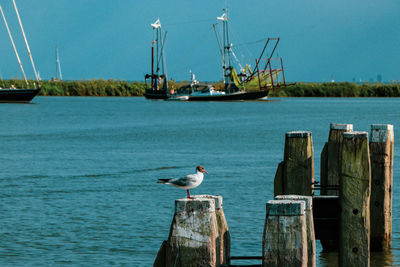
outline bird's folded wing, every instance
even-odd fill
[[[192,184],[196,182],[196,179],[194,175],[188,175],[184,177],[171,180],[170,183],[172,183],[179,186],[184,186]]]

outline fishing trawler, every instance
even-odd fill
[[[36,78],[37,84],[33,82],[33,88],[29,88],[32,86],[29,83],[24,70],[17,50],[5,16],[5,15],[2,7],[0,3],[0,11],[4,22],[12,45],[25,81],[27,88],[17,88],[12,85],[8,88],[0,88],[0,103],[15,103],[13,102],[27,103],[31,101],[40,91],[40,79],[35,67],[33,59],[29,46],[21,20],[17,6],[15,0],[12,0],[13,4],[18,20],[20,27],[25,43],[27,50]]]
[[[233,49],[233,45],[229,42],[228,21],[227,9],[223,9],[223,15],[217,18],[218,21],[222,21],[223,48],[217,34],[215,27],[214,29],[222,59],[223,78],[224,86],[224,91],[217,93],[211,85],[199,90],[194,89],[199,86],[195,84],[191,84],[192,90],[187,101],[228,101],[265,99],[271,89],[285,86],[285,79],[282,58],[272,58],[279,42],[280,38],[268,38],[253,70],[247,65],[243,68],[236,56]],[[268,58],[263,58],[265,53],[272,44],[272,50]],[[239,68],[238,73],[233,65],[233,59]]]
[[[164,46],[166,38],[167,32],[165,32],[163,37],[162,26],[159,18],[151,25],[155,34],[155,38],[151,44],[151,74],[146,74],[145,76],[146,90],[144,96],[148,99],[166,99],[170,98],[168,90],[167,76],[165,72],[165,67]]]

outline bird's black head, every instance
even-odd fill
[[[208,173],[204,168],[204,167],[200,165],[198,166],[197,166],[196,170],[200,172],[202,172],[208,174]]]

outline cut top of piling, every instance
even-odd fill
[[[185,198],[183,199],[176,199],[175,202],[175,212],[178,213],[185,212],[189,213],[196,212],[204,212],[206,213],[215,212],[215,200],[212,198],[199,198],[191,199]]]
[[[306,138],[311,137],[311,132],[309,131],[289,131],[291,132],[287,132],[286,135],[287,138]]]
[[[389,124],[375,124],[371,125],[371,138],[370,142],[379,143],[384,143],[388,141],[393,142],[394,142],[394,134],[393,125]]]
[[[350,132],[345,132],[343,135],[344,138],[347,139],[359,138],[360,139],[368,139],[368,132],[362,131],[354,131]]]
[[[344,124],[334,123],[330,123],[330,129],[333,130],[338,130],[349,131],[353,131],[353,124]]]
[[[279,195],[275,197],[275,200],[296,200],[305,201],[305,210],[312,210],[312,201],[313,197],[311,196],[293,195]]]
[[[223,205],[223,197],[218,195],[195,195],[191,196],[195,199],[202,198],[214,199],[215,203],[215,209],[221,209]]]
[[[305,201],[299,200],[271,200],[266,203],[266,212],[268,216],[297,216],[304,215],[305,213]]]

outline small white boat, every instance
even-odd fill
[[[169,97],[164,100],[169,101],[187,101],[189,98],[189,96],[185,95],[179,95],[173,96],[175,95],[170,95]]]
[[[224,92],[215,90],[213,86],[205,84],[206,85],[197,84],[196,85],[192,85],[192,92],[190,95],[190,97],[195,97],[214,96],[219,96],[227,94]],[[198,90],[197,88],[201,88],[203,89]],[[196,88],[197,89],[195,92],[194,88]]]

